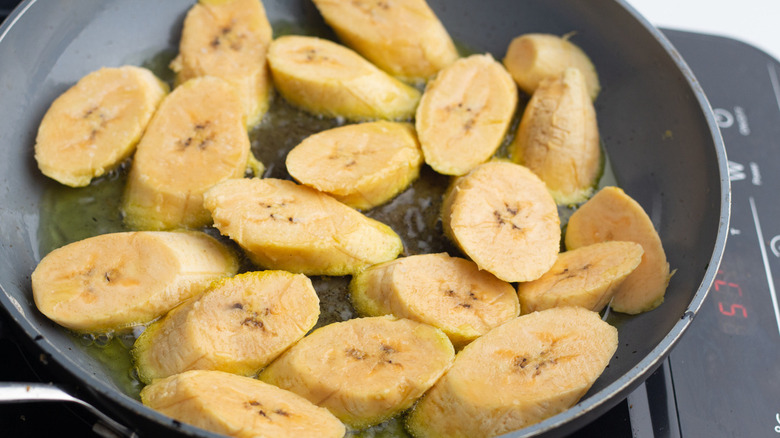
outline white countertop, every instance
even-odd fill
[[[780,60],[780,0],[625,0],[652,24],[658,27],[699,32],[730,37],[756,46]]]

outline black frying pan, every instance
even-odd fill
[[[725,153],[720,136],[704,94],[689,69],[668,41],[621,0],[428,0],[456,41],[476,52],[488,51],[501,60],[510,40],[521,33],[538,32],[561,34],[576,32],[574,39],[593,59],[604,87],[596,103],[601,134],[619,185],[644,206],[660,234],[672,268],[678,270],[671,280],[664,304],[650,312],[631,318],[616,316],[611,321],[619,327],[620,345],[608,368],[582,401],[572,409],[510,436],[560,435],[572,432],[618,403],[660,364],[689,325],[713,281],[723,251],[729,215],[729,188]],[[38,123],[51,101],[85,74],[100,67],[143,63],[165,50],[176,50],[183,16],[194,0],[38,0],[27,0],[0,27],[0,292],[0,304],[19,328],[20,335],[64,371],[63,381],[74,384],[78,393],[142,435],[162,432],[198,436],[210,436],[199,429],[181,424],[142,406],[135,398],[127,394],[115,373],[78,346],[79,341],[38,313],[31,296],[30,275],[42,255],[41,238],[58,218],[47,211],[42,217],[42,199],[53,184],[38,172],[33,156],[33,146]],[[294,23],[302,30],[323,27],[315,7],[307,0],[263,0],[271,21]]]

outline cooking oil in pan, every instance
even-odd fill
[[[114,232],[129,231],[122,222],[121,201],[127,174],[132,161],[128,160],[106,176],[96,179],[87,187],[75,189],[63,186],[42,177],[45,186],[40,205],[39,249],[42,255],[58,247],[96,235]],[[404,244],[404,255],[444,252],[459,256],[460,252],[443,236],[439,214],[442,198],[450,179],[423,165],[420,176],[408,189],[386,204],[367,211],[366,215],[389,225],[401,236]],[[287,152],[311,134],[345,124],[344,120],[312,116],[293,107],[277,96],[272,100],[271,107],[261,123],[249,133],[253,153],[267,167],[263,177],[291,179],[284,166]],[[141,329],[117,334],[74,335],[74,344],[83,346],[87,352],[103,365],[107,372],[114,376],[114,383],[132,397],[137,398],[142,385],[136,378],[132,368],[130,349]],[[313,277],[312,281],[320,297],[321,313],[316,327],[352,318],[357,316],[350,303],[347,289],[350,277]],[[396,418],[363,431],[351,432],[350,435],[368,437],[408,437],[403,428],[401,419]],[[173,52],[165,51],[152,58],[146,66],[170,83],[174,79],[167,66],[173,56]],[[605,153],[606,157],[599,186],[616,185],[615,177]],[[506,158],[507,146],[513,135],[525,102],[521,100],[521,104],[506,141],[495,155]],[[239,247],[210,227],[202,229],[232,246],[240,253]],[[559,207],[562,226],[576,207]],[[242,271],[257,269],[245,258],[242,262]]]

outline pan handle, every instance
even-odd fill
[[[72,402],[83,406],[101,421],[93,427],[95,432],[106,437],[138,438],[138,433],[117,422],[87,402],[73,396],[63,388],[56,385],[41,383],[0,382],[0,404],[7,403],[25,403],[55,401]]]

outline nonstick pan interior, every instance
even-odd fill
[[[511,436],[569,433],[620,401],[659,364],[691,321],[712,282],[725,244],[729,195],[725,154],[716,126],[703,93],[682,60],[665,39],[622,2],[610,0],[498,0],[482,1],[428,0],[455,40],[472,52],[489,52],[501,60],[511,38],[526,32],[574,33],[573,39],[593,59],[604,89],[595,103],[601,134],[619,185],[646,209],[661,237],[674,273],[662,307],[634,317],[615,316],[610,321],[619,328],[620,344],[614,359],[586,397],[573,409]],[[27,0],[3,25],[0,31],[0,233],[0,302],[27,337],[119,418],[143,430],[168,429],[189,435],[203,433],[143,407],[126,393],[115,372],[79,347],[76,339],[41,315],[33,303],[29,277],[42,255],[39,240],[51,218],[41,218],[41,200],[52,183],[40,174],[32,154],[37,126],[51,101],[85,74],[100,67],[143,63],[163,51],[176,49],[184,15],[192,0],[138,0],[131,2],[115,0]],[[263,0],[271,22],[292,30],[321,28],[322,22],[314,6],[307,0]]]

